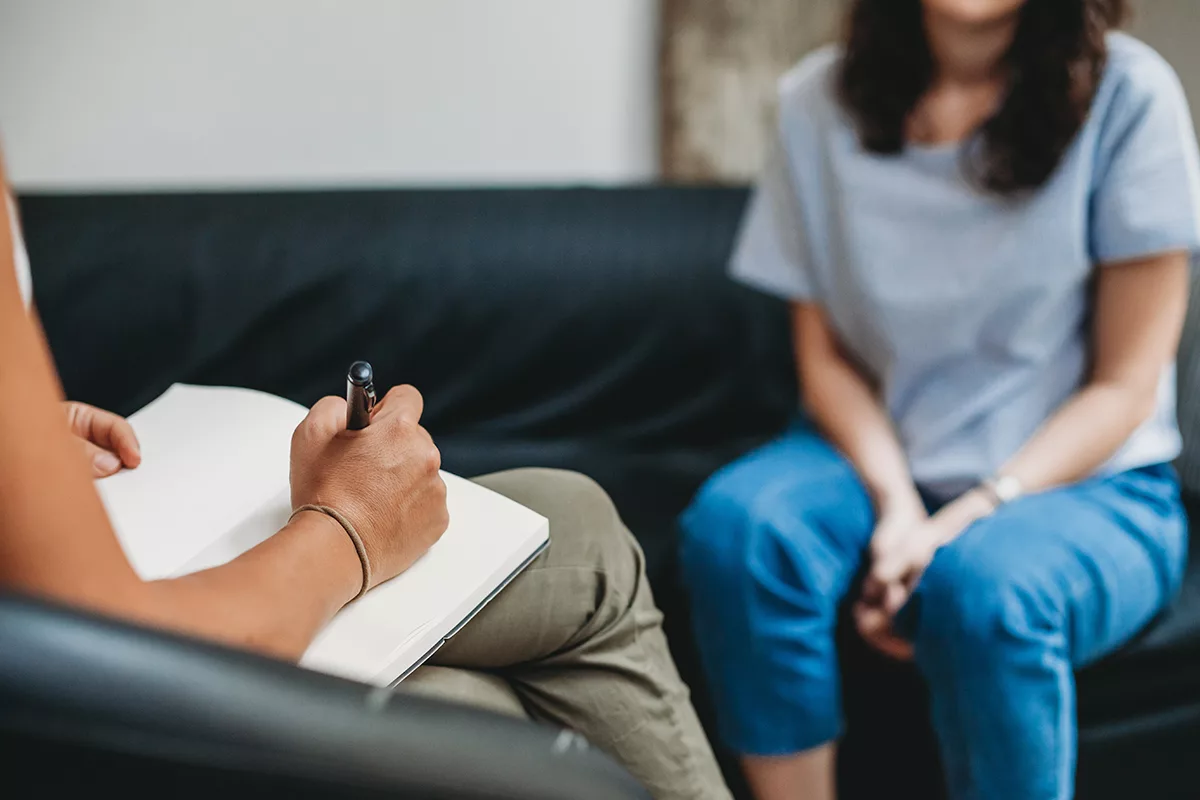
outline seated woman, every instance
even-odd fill
[[[303,511],[272,538],[228,564],[175,580],[141,581],[124,557],[91,480],[140,461],[136,439],[126,421],[94,408],[69,403],[66,417],[79,441],[73,441],[60,409],[27,398],[62,396],[40,329],[24,308],[29,298],[28,267],[0,168],[0,438],[6,449],[0,468],[0,587],[61,601],[114,616],[295,660],[336,612],[361,591],[364,573],[354,544],[339,523],[319,512]],[[550,547],[402,688],[531,716],[575,729],[619,760],[658,798],[725,798],[729,796],[670,655],[644,572],[642,554],[601,488],[581,475],[544,470],[523,470],[482,477],[479,482],[549,517],[553,534]],[[405,571],[444,531],[449,522],[437,448],[420,424],[422,400],[415,388],[395,387],[380,403],[369,429],[347,434],[345,400],[329,397],[317,403],[293,436],[291,459],[293,508],[316,502],[336,509],[353,523],[365,544],[375,584]],[[510,691],[495,685],[496,675],[521,699],[514,709]]]
[[[808,421],[712,477],[684,517],[683,557],[701,649],[718,701],[724,739],[739,751],[757,797],[819,799],[833,796],[833,746],[842,729],[834,621],[861,568],[868,573],[853,609],[860,634],[889,654],[914,660],[927,682],[950,795],[960,800],[1065,800],[1074,793],[1075,729],[1073,671],[1127,642],[1169,602],[1179,586],[1186,556],[1186,523],[1171,462],[1181,450],[1175,415],[1174,358],[1186,311],[1189,256],[1200,248],[1200,173],[1192,121],[1177,76],[1150,47],[1112,30],[1126,11],[1123,0],[858,0],[850,7],[847,43],[806,58],[782,83],[776,154],[752,202],[732,268],[735,276],[792,302],[796,356]]]

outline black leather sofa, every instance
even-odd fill
[[[607,488],[643,545],[680,665],[708,714],[674,567],[674,519],[708,473],[782,429],[797,407],[785,312],[782,304],[727,282],[723,270],[747,195],[739,188],[636,188],[599,190],[433,190],[86,196],[31,195],[20,198],[41,314],[69,396],[129,414],[176,381],[240,385],[266,390],[306,403],[340,390],[346,364],[359,357],[373,361],[380,383],[412,382],[427,395],[426,421],[452,471],[468,475],[521,465],[566,467],[589,473]],[[1086,800],[1132,797],[1195,798],[1200,786],[1200,568],[1195,562],[1178,605],[1122,652],[1080,674],[1080,797]],[[850,730],[840,766],[846,797],[938,797],[941,789],[919,681],[912,671],[876,657],[846,634],[843,645]],[[1182,425],[1190,448],[1180,463],[1193,509],[1200,490],[1200,416],[1192,399],[1200,389],[1200,317],[1193,313],[1181,358]]]

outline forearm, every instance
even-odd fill
[[[6,442],[6,458],[0,470],[0,586],[72,604],[102,613],[286,657],[297,657],[324,623],[361,588],[361,571],[352,543],[336,522],[308,512],[269,540],[225,566],[181,579],[146,583],[140,580],[123,554],[93,486],[89,468],[56,403],[23,404],[29,394],[54,398],[61,396],[42,337],[20,307],[13,278],[3,276],[5,226],[0,223],[0,300],[7,301],[0,317],[0,397],[15,398],[0,414],[0,438]]]
[[[905,455],[885,410],[866,382],[849,363],[823,363],[819,368],[804,370],[804,405],[812,420],[853,465],[881,511],[893,504],[916,501],[917,497]]]
[[[11,502],[4,519],[19,523],[26,518],[43,518],[40,525],[28,524],[47,544],[34,559],[0,549],[0,587],[75,605],[107,615],[286,658],[298,658],[324,624],[359,591],[363,574],[353,544],[335,521],[309,511],[269,539],[226,565],[175,579],[146,582],[139,579],[125,559],[94,495],[83,494],[91,487],[82,484],[79,504],[69,506],[70,515],[48,512],[45,503],[27,510],[24,502]],[[96,535],[83,537],[90,530]]]
[[[1088,383],[1069,399],[1002,468],[1003,474],[1016,477],[1027,491],[1040,491],[1082,479],[1109,460],[1144,421],[1154,413],[1163,368],[1174,361],[1187,309],[1189,289],[1189,261],[1187,252],[1177,251],[1099,268],[1092,325],[1092,371]]]
[[[852,463],[881,514],[892,506],[920,505],[904,453],[887,413],[874,390],[844,354],[837,341],[830,322],[821,308],[814,303],[798,302],[792,306],[792,324],[795,356],[803,403],[810,418],[824,434]]]
[[[275,535],[228,564],[175,579],[147,583],[152,602],[132,611],[141,621],[287,659],[299,658],[323,626],[361,590],[361,568],[353,544],[337,522],[316,512],[305,512]]]
[[[1153,413],[1155,394],[1149,387],[1117,383],[1094,382],[1085,386],[1055,413],[1002,469],[1002,474],[1016,477],[1027,491],[1042,491],[1085,478],[1111,458],[1137,428]]]

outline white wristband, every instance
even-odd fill
[[[1012,503],[1021,497],[1024,493],[1023,487],[1019,479],[1013,476],[1006,476],[1002,475],[989,478],[980,484],[980,488],[986,492],[992,499],[996,508]]]

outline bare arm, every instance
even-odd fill
[[[1092,366],[1088,381],[1042,425],[1000,472],[1017,478],[1028,491],[1044,491],[1084,478],[1104,464],[1155,411],[1162,370],[1174,360],[1187,309],[1189,271],[1186,253],[1170,253],[1101,268],[1097,281],[1092,330]],[[892,585],[887,611],[893,614],[927,564],[935,549],[959,536],[970,524],[994,512],[993,499],[984,492],[973,489],[939,510],[909,548],[873,571],[875,583]],[[896,581],[904,581],[907,590],[896,589]]]
[[[1092,366],[1087,382],[1052,415],[1001,470],[1001,474],[1016,477],[1027,491],[1044,491],[1087,477],[1112,457],[1138,427],[1154,413],[1163,369],[1175,359],[1187,308],[1189,274],[1187,254],[1176,252],[1100,268],[1095,291],[1092,338]],[[875,567],[867,584],[888,586],[886,608],[889,616],[900,607],[937,548],[953,540],[974,522],[994,512],[993,500],[986,492],[972,490],[940,509],[894,557]]]
[[[1174,360],[1186,313],[1189,274],[1187,254],[1172,253],[1101,268],[1097,281],[1092,331],[1093,363],[1087,383],[1060,407],[1000,471],[1017,478],[1029,491],[1046,490],[1083,478],[1107,461],[1154,412],[1162,370]],[[972,490],[942,508],[928,522],[916,528],[885,558],[876,560],[864,588],[864,601],[855,608],[859,631],[878,648],[897,657],[911,657],[911,645],[891,635],[890,619],[908,598],[936,549],[957,537],[975,521],[993,512],[993,502],[984,491]]]
[[[1174,252],[1100,268],[1095,291],[1092,337],[1092,365],[1087,382],[1069,398],[1001,469],[1000,474],[1017,478],[1028,492],[1044,491],[1085,478],[1106,462],[1155,411],[1162,371],[1175,359],[1187,309],[1189,289],[1189,266],[1187,253]],[[928,538],[934,547],[954,539],[970,524],[994,511],[993,499],[985,492],[972,490],[942,508],[933,518]],[[923,567],[922,559],[909,555],[904,558]],[[894,578],[896,570],[884,570],[884,578]],[[920,574],[908,566],[910,576]]]
[[[1154,412],[1163,369],[1175,359],[1187,309],[1189,289],[1189,266],[1187,253],[1174,252],[1100,268],[1095,291],[1092,337],[1092,366],[1087,383],[1061,406],[1002,468],[999,474],[1016,477],[1027,492],[1044,491],[1085,478],[1105,463]],[[936,540],[943,542],[956,537],[965,527],[994,510],[990,496],[972,490],[938,513]]]
[[[804,406],[812,420],[853,465],[872,496],[881,515],[896,507],[908,510],[921,505],[902,449],[889,418],[876,393],[842,351],[825,313],[817,304],[795,303],[792,311],[794,344]]]
[[[0,587],[56,599],[117,616],[287,657],[297,657],[331,616],[359,591],[362,575],[353,545],[339,525],[317,513],[305,512],[275,536],[229,564],[177,580],[142,582],[125,559],[93,486],[90,467],[68,429],[59,403],[62,393],[39,329],[26,313],[14,274],[12,238],[7,224],[0,220],[0,442],[5,443],[0,465]],[[316,406],[298,432],[293,454],[293,496],[337,506],[359,526],[381,580],[406,568],[445,528],[445,489],[437,475],[436,450],[418,424],[419,396],[389,404],[395,416],[369,428],[370,436],[339,432],[337,399]],[[413,501],[419,517],[375,510],[410,505],[377,501],[401,496]],[[364,473],[377,483],[371,487],[358,486]]]
[[[1084,478],[1113,456],[1135,430],[1154,413],[1162,370],[1175,359],[1187,309],[1189,286],[1188,256],[1183,253],[1173,253],[1100,268],[1097,282],[1092,336],[1093,364],[1088,383],[1053,415],[1004,467],[1001,473],[1014,476],[1030,491],[1044,490]]]

